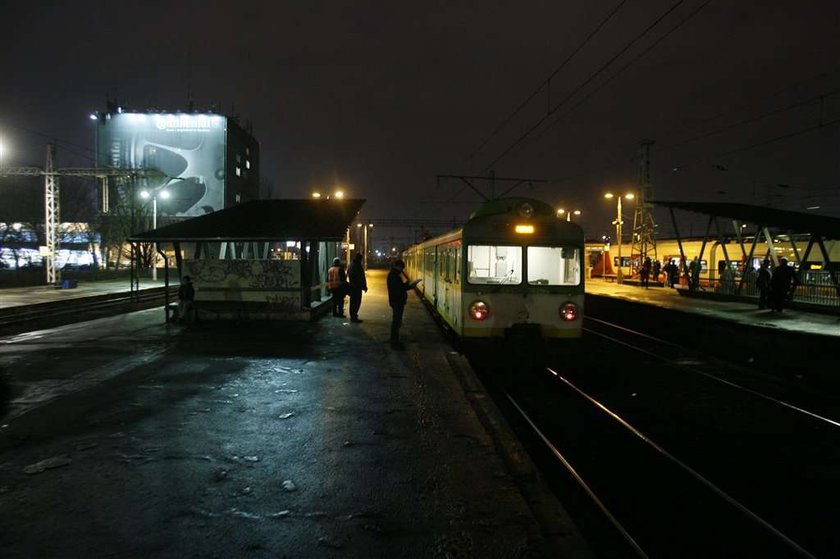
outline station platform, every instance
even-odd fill
[[[736,301],[721,301],[705,297],[702,291],[694,295],[688,295],[680,288],[652,286],[646,289],[637,285],[621,284],[599,279],[591,279],[586,281],[586,294],[608,297],[697,315],[748,327],[819,336],[840,337],[840,316],[805,311],[794,308],[786,309],[780,313],[758,309],[755,303]]]
[[[134,557],[529,557],[590,558],[588,547],[511,433],[464,357],[455,353],[418,298],[410,295],[402,333],[406,348],[397,352],[388,345],[390,319],[384,271],[372,270],[359,315],[363,323],[327,316],[315,323],[271,324],[257,321],[232,324],[209,320],[188,328],[164,324],[158,308],[0,340],[0,367],[9,372],[13,391],[11,411],[0,423],[0,545],[4,557],[111,556]]]
[[[128,278],[119,280],[95,281],[80,281],[75,288],[63,289],[53,286],[38,286],[7,288],[0,289],[0,309],[32,305],[84,298],[113,293],[130,292],[131,288]],[[161,279],[157,281],[147,280],[140,280],[140,289],[161,288],[165,286],[164,281]]]

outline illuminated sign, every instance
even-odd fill
[[[515,232],[519,234],[533,234],[535,230],[533,225],[521,225],[521,224],[515,226]]]
[[[225,158],[226,152],[226,117],[212,114],[150,113],[111,113],[108,118],[98,120],[98,153],[102,159],[97,163],[121,169],[154,169],[168,177],[165,184],[153,186],[164,188],[172,194],[170,199],[158,203],[158,211],[162,214],[188,217],[201,215],[222,209],[224,205],[226,182]]]

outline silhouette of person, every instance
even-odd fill
[[[348,267],[347,272],[347,277],[349,284],[349,294],[350,298],[349,309],[351,322],[358,323],[364,322],[358,316],[362,299],[362,291],[367,292],[367,287],[365,271],[363,266],[361,253],[357,253]]]

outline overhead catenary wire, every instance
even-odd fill
[[[547,113],[521,135],[500,154],[487,165],[484,170],[489,171],[496,164],[526,139],[538,128],[552,116],[558,109],[564,105],[579,92],[584,88],[638,42],[681,5],[683,4],[685,0],[679,0],[658,17],[640,33],[633,38],[628,43],[587,78],[584,82],[580,84],[569,93],[558,103],[549,109]]]
[[[544,89],[549,88],[549,97],[550,95],[550,82],[595,36],[613,17],[628,0],[621,0],[613,9],[586,37],[561,63],[547,78],[543,80],[537,88],[519,104],[509,116],[505,119],[486,137],[480,142],[478,146],[469,157],[471,158],[483,149],[492,138],[496,136],[518,113]]]

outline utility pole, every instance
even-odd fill
[[[634,213],[632,242],[631,249],[631,260],[635,254],[639,256],[641,266],[649,253],[653,251],[653,258],[657,259],[656,244],[656,225],[654,219],[652,201],[654,197],[650,171],[651,163],[651,147],[655,142],[651,140],[644,140],[641,145],[639,168],[639,191]]]
[[[59,183],[54,168],[55,144],[47,143],[46,166],[44,173],[45,179],[45,230],[46,252],[43,256],[45,260],[46,278],[47,285],[56,285],[60,274],[56,267],[55,262],[60,246],[60,240],[57,234],[57,230],[60,225],[60,212]]]

